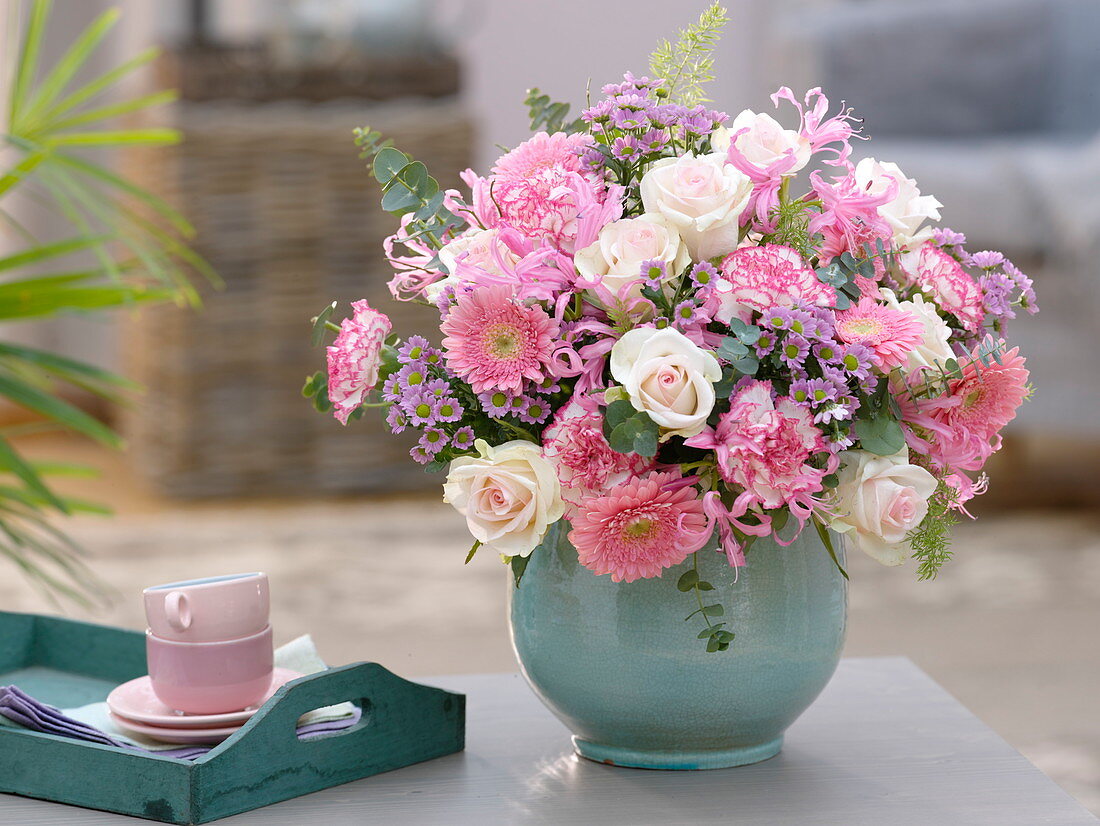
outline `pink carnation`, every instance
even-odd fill
[[[990,358],[990,365],[977,365],[971,360],[963,368],[963,377],[950,382],[948,396],[926,400],[913,400],[902,395],[900,399],[904,421],[909,427],[907,439],[914,450],[929,457],[938,468],[976,471],[980,469],[991,454],[1001,447],[1000,430],[1015,417],[1016,410],[1028,395],[1027,384],[1029,373],[1017,347],[1002,355],[1000,364]],[[976,351],[970,359],[978,359]]]
[[[524,379],[539,383],[550,375],[548,370],[556,345],[557,325],[539,305],[528,307],[514,300],[512,289],[502,285],[481,287],[471,292],[462,293],[440,328],[445,336],[442,342],[448,367],[457,375],[467,380],[475,393],[497,390],[518,394],[522,392]]]
[[[805,264],[796,250],[782,245],[766,244],[762,246],[748,246],[740,248],[729,254],[721,263],[722,279],[716,283],[716,292],[719,303],[716,318],[727,325],[733,316],[748,322],[753,311],[761,311],[778,306],[790,306],[800,301],[819,306],[829,306],[835,301],[835,291],[817,279],[813,270]]]
[[[830,468],[814,468],[809,463],[814,454],[828,449],[823,436],[813,423],[811,413],[787,398],[774,399],[770,381],[750,381],[731,398],[731,409],[722,415],[715,429],[708,429],[685,441],[686,445],[715,451],[719,471],[724,481],[744,487],[751,503],[770,508],[790,505],[804,513],[813,507],[812,495],[822,490],[822,478],[830,472]]]
[[[371,308],[365,299],[352,303],[353,315],[341,322],[341,330],[333,344],[327,347],[328,383],[329,400],[334,404],[334,416],[345,425],[349,417],[362,403],[365,395],[377,385],[383,344],[391,329],[391,323],[386,315]]]
[[[577,505],[585,497],[600,493],[632,476],[643,472],[652,466],[652,461],[638,455],[618,453],[611,448],[602,432],[603,417],[596,408],[588,410],[574,398],[558,412],[553,421],[543,433],[543,455],[555,465],[562,488],[562,496],[568,505]]]
[[[654,472],[645,477],[634,477],[610,489],[606,494],[587,497],[575,511],[569,539],[577,549],[580,563],[598,575],[607,574],[616,582],[660,576],[663,569],[674,566],[705,545],[714,530],[704,511],[703,503],[691,483],[671,473]]]
[[[499,159],[489,179],[479,179],[470,172],[463,176],[472,187],[475,212],[485,226],[510,225],[532,240],[546,240],[559,249],[570,253],[574,251],[578,232],[578,219],[582,210],[599,211],[604,201],[604,188],[584,166],[579,153],[592,141],[588,135],[540,132]]]
[[[840,339],[848,344],[857,343],[868,347],[873,351],[875,364],[886,371],[906,363],[908,353],[920,345],[923,339],[923,324],[916,316],[909,312],[879,304],[870,295],[862,297],[857,304],[847,310],[836,314],[836,332]]]
[[[901,266],[913,283],[932,296],[940,307],[956,316],[968,332],[975,335],[980,331],[984,318],[983,295],[978,284],[949,253],[929,241],[915,251],[903,255],[900,260]]]

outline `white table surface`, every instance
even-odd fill
[[[1100,822],[916,667],[904,658],[845,659],[820,699],[791,728],[780,756],[753,766],[711,771],[669,772],[623,769],[592,763],[573,755],[567,731],[536,699],[518,675],[454,676],[424,681],[468,694],[467,751],[337,787],[216,822],[230,826],[390,824],[632,824],[843,824],[847,826],[1021,826],[1095,824]],[[0,794],[0,823],[6,826],[136,824],[138,819]]]

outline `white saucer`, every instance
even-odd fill
[[[142,724],[111,713],[112,720],[124,730],[156,739],[163,742],[177,744],[213,744],[225,739],[237,731],[243,723],[226,727],[196,728],[168,728]]]
[[[118,686],[109,695],[106,701],[112,714],[128,723],[132,728],[134,724],[153,726],[159,729],[212,729],[241,724],[247,720],[284,684],[303,675],[293,670],[275,667],[270,688],[260,702],[243,710],[224,713],[199,715],[176,711],[168,706],[154,694],[149,676],[143,676]]]

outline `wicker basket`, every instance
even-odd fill
[[[167,159],[161,151],[154,167],[138,165],[138,177],[166,193],[197,226],[197,250],[211,262],[227,283],[223,291],[204,290],[205,307],[196,313],[169,306],[147,308],[130,321],[125,340],[129,373],[148,388],[141,407],[124,414],[123,425],[138,469],[162,491],[185,497],[417,489],[439,483],[408,458],[410,440],[390,437],[377,410],[347,428],[315,412],[299,392],[305,376],[323,367],[324,352],[309,345],[309,319],[335,298],[347,312],[347,302],[363,297],[389,313],[399,334],[436,329],[439,319],[431,309],[392,301],[385,285],[392,273],[382,256],[381,242],[397,223],[378,209],[379,192],[352,144],[351,130],[366,123],[393,137],[399,146],[425,162],[444,186],[457,186],[457,172],[469,164],[472,129],[460,106],[445,100],[382,104],[290,102],[258,103],[186,101],[172,108],[169,117],[186,137]]]

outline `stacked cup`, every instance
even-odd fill
[[[172,709],[191,714],[217,714],[242,710],[262,700],[270,687],[273,673],[272,631],[269,622],[269,590],[267,574],[256,572],[176,582],[151,587],[144,590],[144,603],[149,626],[146,637],[149,677],[155,696]]]

